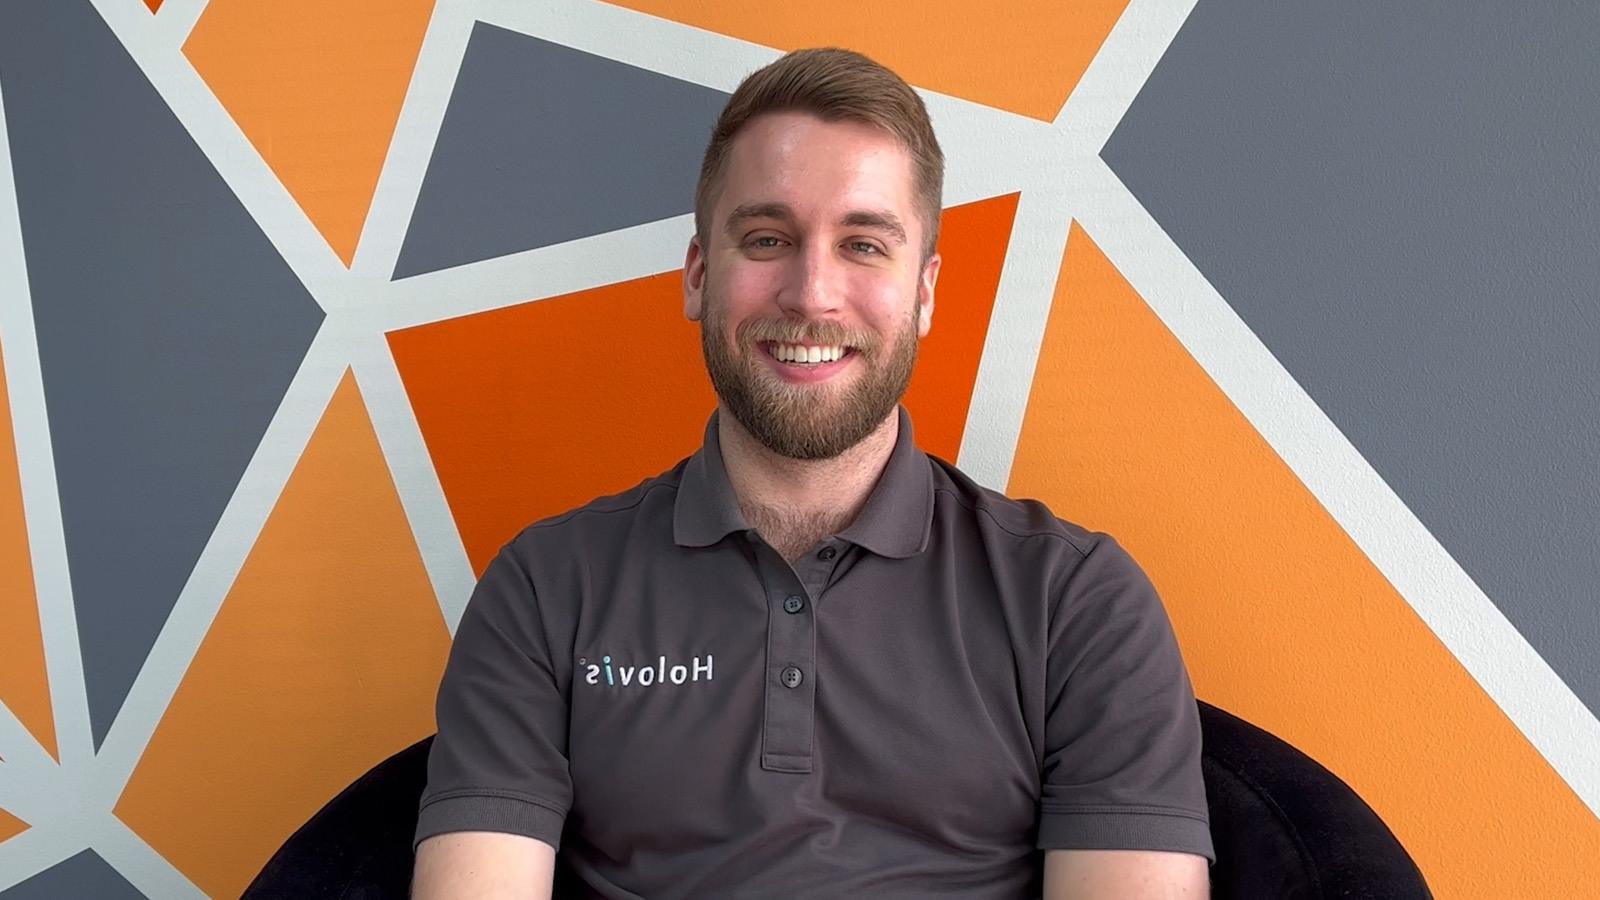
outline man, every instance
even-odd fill
[[[899,404],[934,309],[943,160],[921,101],[895,74],[848,50],[796,51],[748,77],[729,101],[705,154],[684,275],[685,314],[701,323],[702,349],[719,401],[700,451],[660,477],[522,531],[488,567],[464,614],[439,695],[437,736],[418,823],[415,897],[475,897],[589,897],[1205,897],[1209,840],[1194,699],[1166,617],[1148,580],[1114,540],[1055,518],[1041,504],[1004,499],[915,448],[909,418]]]

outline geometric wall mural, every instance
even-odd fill
[[[1595,160],[1600,157],[1600,130],[1589,95],[1600,23],[1590,7],[1557,3],[1535,15],[1510,17],[1441,7],[1402,16],[1310,13],[1260,2],[1199,5],[1109,142],[1104,157],[1252,329],[1592,712],[1600,712],[1600,540],[1600,322],[1593,305],[1600,276]],[[1328,46],[1361,48],[1359,65],[1293,65]],[[1460,152],[1438,152],[1469,139]],[[1234,52],[1214,52],[1223,39]]]
[[[361,233],[434,4],[432,0],[280,0],[268,4],[253,0],[210,0],[182,44],[183,53],[250,142],[339,258],[349,264]]]
[[[691,212],[694,189],[706,137],[727,99],[726,93],[479,22],[474,28],[429,163],[394,274],[398,278],[568,241]]]
[[[58,758],[42,641],[40,635],[37,597],[31,564],[11,416],[0,414],[0,634],[5,636],[5,649],[0,655],[0,700],[51,758]],[[11,409],[4,374],[4,347],[0,345],[0,411]],[[0,810],[0,834],[5,834],[7,818]]]
[[[56,900],[63,897],[93,897],[108,900],[136,900],[145,896],[93,851],[87,850],[30,877],[0,894],[6,900]]]
[[[913,17],[896,16],[893,29],[878,15],[862,14],[883,9],[832,0],[778,8],[696,2],[692,0],[620,0],[618,5],[777,48],[835,45],[858,49],[894,69],[913,84],[1045,121],[1054,118],[1128,4],[1128,0],[1076,0],[1065,9],[1051,12],[1036,8],[1027,13],[986,16],[981,27],[971,27],[971,5],[955,0],[923,0]]]
[[[1562,896],[1576,875],[1569,858],[1600,837],[1600,823],[1517,729],[1209,377],[1086,233],[1074,226],[1068,242],[1009,483],[1012,494],[1040,497],[1120,536],[1154,575],[1189,663],[1197,694],[1277,731],[1295,733],[1298,747],[1317,759],[1340,759],[1339,774],[1356,785],[1404,841],[1439,896]],[[1467,832],[1434,827],[1440,816],[1456,821],[1518,821],[1518,827]],[[1492,871],[1462,871],[1450,863],[1464,854],[1500,857]]]
[[[28,825],[3,810],[0,810],[0,841],[4,841],[21,833],[27,829]]]
[[[323,314],[116,38],[88,4],[72,2],[9,5],[0,22],[0,46],[11,161],[23,242],[93,729],[98,743],[106,734],[320,323]]]
[[[1001,11],[975,24],[970,4],[937,3],[912,18],[834,2],[782,10],[660,0],[544,4],[470,0],[56,0],[0,5],[0,897],[235,897],[286,837],[359,773],[434,729],[432,701],[451,635],[478,575],[502,543],[528,522],[653,476],[696,448],[714,401],[680,291],[696,170],[711,121],[742,76],[795,46],[850,45],[894,66],[923,93],[948,160],[937,308],[906,400],[920,445],[992,488],[1046,500],[1061,517],[1117,535],[1161,590],[1199,695],[1273,731],[1347,780],[1393,828],[1441,897],[1584,896],[1600,851],[1600,618],[1596,614],[1600,369],[1594,365],[1595,201],[1594,15],[1569,2],[1510,17],[1471,10],[1237,8],[1102,0]]]
[[[240,893],[278,844],[275,835],[291,832],[371,765],[371,748],[406,746],[434,731],[431,708],[450,639],[375,433],[353,378],[344,376],[199,648],[114,812],[213,897]],[[270,764],[241,764],[241,760],[270,760]]]
[[[681,313],[681,273],[669,272],[393,332],[387,336],[427,449],[475,574],[525,525],[604,494],[617,493],[674,463],[696,447],[715,399],[698,358],[697,332]],[[541,391],[555,380],[571,386],[559,391]],[[604,418],[592,414],[600,403],[614,412]],[[605,335],[599,343],[578,336]]]

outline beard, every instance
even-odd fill
[[[708,273],[701,342],[708,373],[721,403],[752,436],[777,455],[799,460],[833,459],[866,438],[894,411],[908,387],[917,354],[917,314],[921,303],[915,304],[887,350],[878,336],[826,320],[805,322],[787,318],[749,319],[739,325],[730,342],[725,334],[723,305],[712,291]],[[865,370],[847,384],[790,384],[768,370],[759,343],[775,342],[849,346]]]

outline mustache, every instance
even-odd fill
[[[851,328],[832,320],[756,319],[741,322],[734,335],[740,344],[747,346],[765,342],[796,343],[845,346],[869,354],[877,350],[879,341],[875,335]]]

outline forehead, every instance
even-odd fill
[[[897,212],[909,227],[914,227],[913,163],[908,152],[894,135],[873,126],[856,122],[826,122],[808,113],[770,113],[752,119],[732,141],[715,212],[719,221],[740,205],[756,202],[781,202],[790,205],[802,219],[810,215],[828,216],[854,209],[886,209]]]

